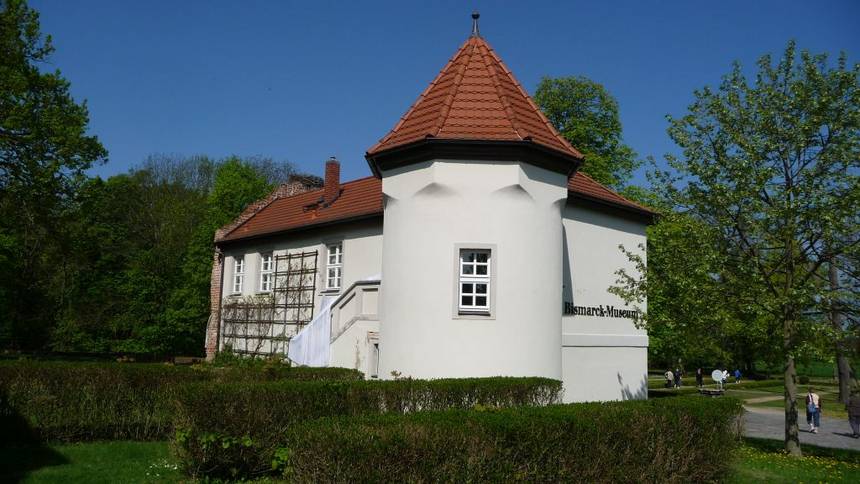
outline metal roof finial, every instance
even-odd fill
[[[479,29],[478,24],[478,20],[480,16],[479,12],[476,9],[472,14],[471,16],[473,20],[472,27],[472,31],[471,36],[476,37],[480,37]]]

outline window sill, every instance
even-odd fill
[[[460,310],[454,315],[454,319],[461,319],[484,320],[494,320],[495,318],[491,312],[487,311],[464,311]]]
[[[340,288],[330,288],[332,289],[327,289],[320,291],[321,296],[322,295],[327,295],[338,294],[342,291],[341,290]]]

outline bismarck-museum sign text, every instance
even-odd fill
[[[578,306],[566,301],[564,301],[563,315],[582,316],[609,317],[614,318],[624,318],[636,320],[639,319],[640,313],[636,310],[616,308],[615,306],[609,305],[587,306]]]

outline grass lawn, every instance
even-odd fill
[[[782,441],[758,439],[745,439],[745,443],[737,452],[732,467],[733,471],[724,482],[733,483],[762,482],[771,483],[816,482],[860,482],[860,452],[848,450],[823,448],[806,445],[803,446],[804,457],[798,459],[790,457],[782,452]]]
[[[63,444],[41,447],[0,448],[0,482],[49,483],[97,483],[178,482],[182,477],[172,456],[167,442],[137,442],[114,441],[106,442]]]
[[[827,417],[847,420],[847,412],[844,404],[838,401],[838,388],[834,386],[819,386],[814,387],[816,392],[822,398],[822,415]],[[802,419],[805,419],[805,404],[806,386],[799,388],[798,402],[799,410]],[[754,407],[760,407],[783,408],[784,404],[782,400],[763,402],[764,403],[750,404]],[[782,395],[782,388],[780,391],[773,393]]]

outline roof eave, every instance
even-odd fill
[[[365,157],[374,176],[382,179],[382,171],[396,167],[409,165],[423,161],[438,159],[496,161],[519,161],[528,163],[570,176],[575,172],[582,162],[583,158],[572,153],[566,153],[530,140],[490,140],[468,139],[449,139],[430,137],[375,152],[367,152]]]
[[[300,232],[308,230],[323,228],[335,225],[371,219],[383,216],[383,212],[380,208],[380,210],[348,217],[324,221],[316,223],[306,224],[294,227],[262,233],[228,239],[223,239],[214,243],[218,247],[223,247],[266,238],[273,237]]]
[[[582,200],[604,207],[608,207],[633,217],[640,221],[642,221],[649,225],[656,223],[659,213],[646,209],[611,201],[601,198],[588,195],[568,189],[568,202],[572,199],[577,199]]]

